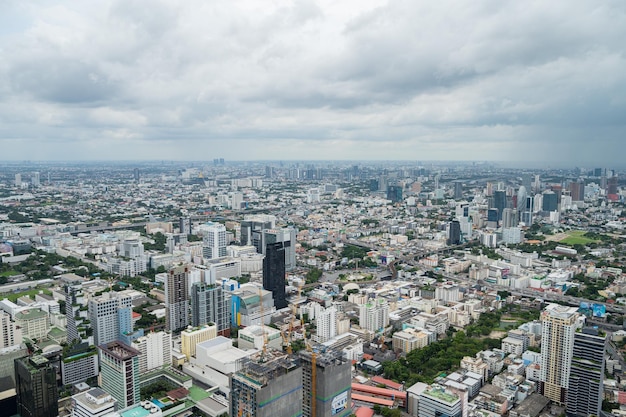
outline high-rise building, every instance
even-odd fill
[[[316,335],[318,343],[323,343],[337,336],[337,327],[336,323],[337,317],[337,312],[335,307],[331,306],[318,313],[315,318],[316,326]]]
[[[274,229],[276,224],[276,217],[272,215],[249,215],[244,217],[244,219],[241,223],[240,235],[241,234],[240,240],[242,245],[251,245],[256,247],[258,253],[263,253],[262,236],[262,231],[266,229]]]
[[[366,304],[359,305],[359,324],[361,328],[375,332],[380,331],[389,325],[389,306],[386,300],[382,298],[368,301]]]
[[[16,359],[14,363],[18,414],[22,417],[58,417],[58,393],[55,367],[44,357],[36,354],[35,356]]]
[[[39,187],[40,185],[40,173],[38,172],[33,172],[32,176],[31,181],[33,187]]]
[[[449,223],[449,236],[448,241],[450,245],[457,245],[461,243],[461,229],[460,222],[457,220],[453,220],[453,221]]]
[[[505,208],[503,213],[502,220],[502,227],[505,228],[509,228],[517,226],[518,222],[518,213],[517,209]]]
[[[226,229],[223,224],[210,222],[203,226],[204,235],[203,240],[203,257],[207,259],[215,259],[227,256],[227,249]]]
[[[526,187],[522,185],[518,190],[517,197],[517,205],[516,207],[519,213],[523,212],[525,208],[526,203],[526,199],[528,195]]]
[[[242,365],[241,369],[231,375],[230,380],[230,416],[268,417],[289,416],[302,416],[303,404],[302,369],[297,363],[295,359],[281,352],[272,350],[254,355]]]
[[[132,342],[132,347],[140,352],[139,359],[139,373],[142,374],[150,370],[171,364],[171,360],[172,356],[171,351],[172,345],[171,334],[163,331],[151,332],[145,335]]]
[[[179,331],[185,328],[189,325],[189,317],[188,278],[189,268],[183,265],[172,268],[168,271],[165,286],[166,316],[166,331]]]
[[[581,332],[576,332],[574,336],[574,344],[570,372],[569,383],[566,394],[566,412],[568,416],[579,417],[586,417],[592,415],[599,416],[602,407],[603,393],[603,384],[605,368],[606,335],[600,335],[598,328],[583,328]]]
[[[188,235],[192,233],[192,226],[191,219],[188,217],[180,217],[179,220],[179,230],[181,234],[185,234]]]
[[[16,325],[11,319],[10,315],[4,311],[0,311],[0,349],[16,346],[19,346],[22,342],[22,330],[16,326]]]
[[[140,398],[139,373],[139,356],[141,352],[120,342],[116,341],[99,346],[101,370],[100,379],[100,386],[118,402],[119,408],[125,408],[130,406],[139,402]]]
[[[19,188],[20,187],[22,186],[22,178],[20,173],[16,173],[15,176],[15,186]]]
[[[302,368],[302,384],[303,390],[302,417],[317,417],[334,416],[343,417],[351,414],[351,374],[352,370],[351,362],[344,358],[341,351],[328,348],[315,350],[318,352],[300,351],[299,356]],[[315,376],[313,372],[313,355],[315,355]],[[312,404],[315,397],[315,405]]]
[[[267,244],[265,258],[263,262],[263,288],[268,291],[271,291],[276,309],[281,309],[289,306],[286,300],[285,287],[285,275],[286,271],[285,264],[285,250],[283,242]]]
[[[531,226],[533,222],[534,200],[533,196],[526,196],[524,207],[520,213],[520,221],[524,223],[527,226]]]
[[[99,371],[98,352],[96,348],[85,343],[74,345],[66,354],[65,351],[61,363],[61,373],[63,385],[71,385],[85,381],[90,378],[97,376]]]
[[[66,294],[65,301],[66,327],[67,331],[67,342],[70,346],[75,341],[81,340],[76,325],[76,316],[80,307],[78,299],[82,291],[82,284],[75,284],[73,285],[66,285],[65,290]]]
[[[552,191],[547,191],[542,194],[542,210],[546,212],[552,212],[558,210],[558,198],[557,194]]]
[[[403,196],[403,187],[400,185],[391,185],[387,187],[386,196],[388,201],[389,200],[393,203],[395,203],[402,202]]]
[[[463,183],[460,181],[455,181],[454,184],[454,198],[455,200],[459,200],[463,198]]]
[[[217,326],[214,324],[206,324],[199,327],[189,327],[181,332],[181,353],[185,354],[188,360],[196,355],[196,348],[199,343],[216,338],[217,336]]]
[[[502,220],[503,213],[505,208],[507,207],[507,203],[506,192],[503,190],[496,190],[494,193],[494,201],[493,199],[494,208],[498,209],[498,221]]]
[[[570,367],[572,360],[575,334],[579,315],[576,308],[554,304],[550,304],[541,313],[542,334],[541,343],[541,375],[539,385],[540,393],[554,402],[561,404],[565,403],[565,395],[569,384],[570,372]]]
[[[220,285],[199,282],[192,285],[191,296],[191,323],[193,327],[201,326],[210,323],[216,323],[218,334],[228,337],[230,333],[229,299]]]
[[[293,228],[285,228],[283,229],[266,229],[262,231],[261,240],[262,253],[266,256],[267,244],[282,243],[285,255],[285,268],[288,272],[296,268],[296,230]]]
[[[132,300],[131,296],[124,292],[108,292],[90,299],[88,305],[88,312],[91,323],[93,329],[94,343],[97,346],[104,344],[120,339],[120,335],[131,333],[133,329],[132,316]]]
[[[584,181],[580,180],[575,182],[571,182],[569,185],[570,194],[572,198],[572,201],[584,201]]]

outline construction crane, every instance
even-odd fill
[[[317,368],[316,364],[317,358],[317,353],[311,346],[306,337],[306,328],[302,319],[301,318],[301,323],[303,331],[303,335],[306,349],[311,355],[311,417],[316,417],[316,372]]]
[[[264,359],[267,353],[267,346],[268,342],[267,335],[265,331],[264,322],[264,310],[263,301],[262,288],[259,288],[259,301],[260,305],[261,321],[261,327],[263,336],[263,340],[262,357],[261,355],[262,360]]]

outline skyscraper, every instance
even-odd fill
[[[454,199],[457,200],[458,200],[463,198],[463,183],[460,181],[455,181],[454,184]]]
[[[599,416],[602,405],[603,395],[603,385],[605,366],[605,358],[606,336],[600,335],[597,328],[583,328],[581,332],[576,332],[574,336],[574,343],[568,388],[566,395],[566,412],[568,416],[585,417],[592,415]]]
[[[56,371],[50,362],[44,357],[36,354],[35,356],[16,359],[14,363],[18,414],[22,417],[58,417],[58,392],[56,378]]]
[[[281,309],[288,306],[285,293],[285,250],[283,242],[266,244],[266,255],[263,264],[263,288],[268,291],[271,291],[276,309]]]
[[[99,346],[101,370],[100,379],[100,386],[117,401],[120,408],[125,408],[139,402],[140,398],[139,373],[139,356],[141,352],[120,342],[117,341]]]
[[[67,285],[65,288],[66,294],[65,301],[67,338],[67,342],[70,346],[74,340],[80,340],[76,324],[76,315],[80,307],[77,302],[77,299],[82,289],[82,285],[78,284],[73,285]]]
[[[262,231],[266,229],[275,229],[276,217],[272,215],[249,215],[244,217],[244,219],[241,223],[240,233],[241,235],[240,240],[242,245],[252,245],[256,247],[258,253],[263,253],[264,249],[262,243]]]
[[[188,217],[180,217],[179,220],[179,229],[181,234],[185,234],[188,235],[192,233],[192,231],[191,226],[192,228],[191,219]]]
[[[503,190],[496,190],[494,193],[494,208],[498,209],[498,221],[502,220],[503,213],[505,208],[507,207],[507,203],[506,192]]]
[[[557,194],[551,191],[547,191],[542,194],[542,210],[546,212],[552,212],[558,210],[558,198]]]
[[[185,328],[189,325],[188,275],[189,269],[185,265],[172,268],[168,271],[165,286],[166,312],[166,330],[171,331],[179,331]]]
[[[457,245],[461,243],[461,229],[460,222],[457,220],[453,220],[449,225],[449,238],[448,240],[449,244],[453,245]]]
[[[229,336],[230,332],[230,322],[228,301],[221,286],[213,284],[209,284],[202,282],[192,284],[191,297],[191,323],[193,327],[201,326],[210,323],[216,323],[218,334],[225,336]]]
[[[387,199],[391,201],[393,203],[397,203],[402,201],[403,197],[403,187],[400,185],[389,185],[387,188],[386,195]]]
[[[344,417],[352,414],[351,403],[351,384],[352,370],[351,362],[344,358],[341,351],[328,348],[324,348],[315,353],[315,375],[313,371],[313,352],[305,351],[300,351],[298,355],[301,361],[302,371],[303,403],[302,417],[322,417],[331,416]],[[315,407],[312,406],[315,400]]]
[[[550,304],[541,313],[542,334],[541,343],[541,371],[539,386],[540,393],[558,404],[565,404],[566,392],[570,378],[570,366],[572,362],[575,332],[579,315],[576,308],[554,304]]]
[[[203,257],[209,259],[215,259],[227,256],[226,246],[227,248],[226,229],[224,224],[208,222],[203,228],[205,235],[203,239]]]
[[[266,254],[267,244],[282,243],[285,254],[285,270],[290,271],[296,267],[296,230],[293,228],[284,228],[282,229],[266,229],[262,231],[261,238],[261,246],[263,249],[261,253]]]
[[[389,306],[386,300],[381,298],[369,301],[365,304],[359,305],[359,324],[361,328],[376,332],[380,331],[389,325]]]
[[[96,346],[118,340],[122,334],[128,334],[133,331],[132,318],[132,300],[130,296],[123,292],[108,292],[89,300],[88,311],[93,330],[94,342]]]

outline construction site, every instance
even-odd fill
[[[252,356],[243,363],[242,368],[231,376],[231,388],[230,415],[241,417],[277,417],[284,416],[289,417],[302,415],[303,394],[302,377],[302,369],[297,362],[297,358],[282,352],[271,349],[267,349]]]

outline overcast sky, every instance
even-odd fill
[[[165,159],[193,160],[313,159],[487,160],[544,161],[549,165],[623,166],[626,152],[626,3],[622,1],[508,1],[248,0],[136,0],[100,1],[0,0],[0,160]]]

